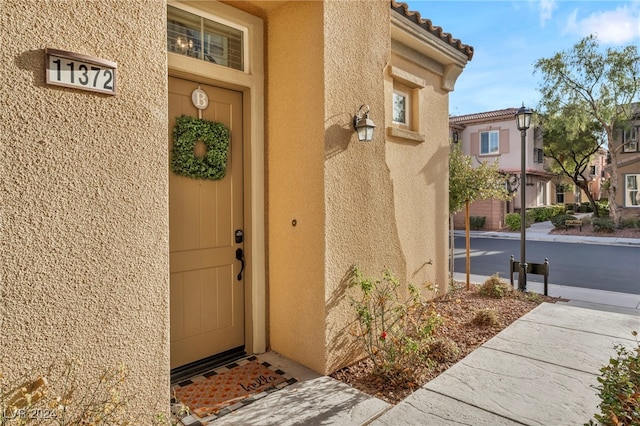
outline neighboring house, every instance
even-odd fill
[[[607,195],[603,184],[609,175],[606,171],[607,151],[601,148],[594,156],[585,170],[584,175],[587,181],[588,190],[596,201],[606,198]],[[577,187],[571,179],[566,176],[559,176],[553,179],[552,189],[555,193],[553,200],[555,204],[564,204],[569,208],[574,208],[583,203],[589,202],[589,199],[582,189]]]
[[[4,0],[1,21],[5,43],[1,51],[2,217],[0,324],[3,332],[0,366],[7,381],[70,359],[82,360],[76,374],[87,387],[97,379],[101,369],[124,363],[130,369],[126,384],[131,417],[144,425],[152,414],[168,411],[170,371],[222,354],[259,353],[272,349],[320,373],[329,373],[359,358],[350,327],[355,314],[350,304],[349,270],[356,263],[366,275],[378,275],[386,265],[402,280],[447,289],[448,156],[448,95],[474,51],[402,4],[388,1],[172,1],[132,0],[45,2],[37,0]],[[219,180],[199,180],[172,173],[172,133],[181,114],[221,122],[231,133],[225,177]],[[462,139],[479,141],[477,128],[500,128],[497,153],[491,135],[487,158],[518,156],[501,150],[503,138],[520,139],[507,121],[478,125],[468,123]],[[359,142],[354,130],[354,116],[359,110],[377,125],[371,142]],[[206,145],[193,138],[193,159],[207,154]]]
[[[618,187],[615,201],[617,205],[621,210],[621,217],[640,217],[640,107],[640,103],[635,103],[632,109],[633,113],[631,119],[627,122],[621,124],[617,133],[611,150],[615,149],[616,153],[618,170]]]
[[[526,133],[526,176],[521,179],[521,133],[517,128],[515,116],[518,108],[507,108],[507,109],[450,117],[450,140],[461,145],[463,152],[473,158],[476,165],[482,162],[498,162],[500,171],[508,176],[508,189],[513,192],[514,198],[508,201],[501,201],[493,199],[473,202],[470,206],[470,216],[486,217],[485,229],[495,230],[503,227],[506,214],[511,212],[520,211],[521,201],[520,191],[524,186],[526,193],[526,208],[551,204],[550,183],[552,175],[545,170],[545,161],[541,133],[537,128],[531,127]],[[464,211],[454,215],[454,227],[464,228]]]

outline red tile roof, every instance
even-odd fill
[[[486,120],[507,117],[513,118],[518,110],[518,108],[509,108],[498,110],[457,116],[453,116],[449,118],[450,123],[461,123],[465,122]]]
[[[463,44],[460,40],[453,38],[451,34],[444,32],[442,28],[437,26],[434,26],[431,20],[422,18],[419,12],[409,10],[407,3],[401,3],[391,0],[391,8],[402,15],[409,20],[450,45],[461,52],[467,55],[468,61],[472,59],[474,52],[474,48],[471,46]]]

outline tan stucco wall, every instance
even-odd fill
[[[424,142],[414,143],[401,138],[387,137],[386,156],[394,186],[395,214],[402,246],[402,251],[406,265],[406,280],[420,286],[428,284],[437,285],[441,293],[446,290],[448,253],[446,249],[448,242],[448,169],[449,159],[448,118],[448,92],[442,89],[442,76],[394,54],[392,62],[394,68],[422,79],[426,83],[424,87],[413,91],[417,108],[413,108],[419,113],[414,130],[425,138]],[[392,123],[392,110],[390,106],[387,110],[386,123]],[[393,78],[387,78],[388,93],[393,91]],[[391,94],[388,94],[387,105],[392,106]]]
[[[325,216],[323,207],[325,194],[323,182],[324,117],[323,30],[323,2],[290,2],[276,9],[268,17],[267,41],[268,48],[267,131],[268,214],[269,327],[271,348],[276,351],[319,372],[325,371],[324,346],[325,313],[324,298],[324,260],[325,252],[324,229]]]
[[[329,373],[361,356],[354,343],[352,332],[354,313],[350,297],[355,294],[348,287],[350,267],[357,264],[367,276],[379,277],[386,266],[404,282],[438,285],[443,292],[447,285],[448,127],[448,92],[442,89],[442,75],[398,58],[393,62],[426,82],[418,97],[422,113],[417,121],[423,143],[386,137],[386,127],[391,124],[392,84],[388,70],[392,63],[391,48],[390,7],[386,0],[360,2],[291,2],[269,11],[267,18],[268,62],[267,128],[268,132],[268,193],[270,338],[271,348],[322,373]],[[358,142],[352,126],[353,115],[362,104],[370,105],[370,118],[378,125],[373,142]]]
[[[4,340],[0,349],[0,369],[9,381],[32,370],[42,372],[50,363],[60,367],[65,361],[77,360],[81,389],[97,381],[102,370],[123,363],[131,371],[124,385],[129,396],[128,417],[136,424],[148,424],[154,414],[168,410],[169,390],[168,247],[167,186],[166,4],[157,0],[109,0],[77,1],[1,0],[1,36],[0,159],[2,170],[0,227],[2,231],[0,250],[0,326]],[[77,52],[118,62],[118,95],[114,96],[44,85],[44,47]]]
[[[379,277],[385,266],[402,279],[406,276],[406,266],[398,233],[397,211],[394,202],[394,186],[387,159],[384,128],[387,105],[384,82],[385,69],[390,59],[389,3],[385,1],[357,2],[357,7],[351,2],[331,2],[325,5],[325,74],[326,95],[324,155],[325,202],[326,216],[326,274],[325,303],[327,308],[326,343],[327,371],[331,371],[353,360],[354,350],[351,325],[354,319],[354,311],[350,304],[351,293],[348,289],[349,271],[353,264],[359,266],[365,275]],[[372,142],[359,142],[352,126],[353,117],[362,103],[370,106],[370,118],[377,126]]]

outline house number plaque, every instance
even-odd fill
[[[84,55],[77,53],[47,48],[45,50],[46,84],[55,85],[103,93],[112,95],[116,95],[116,77],[117,63],[103,59]]]

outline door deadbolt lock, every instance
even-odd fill
[[[239,229],[235,231],[235,243],[238,244],[242,243],[243,241],[243,230]]]

